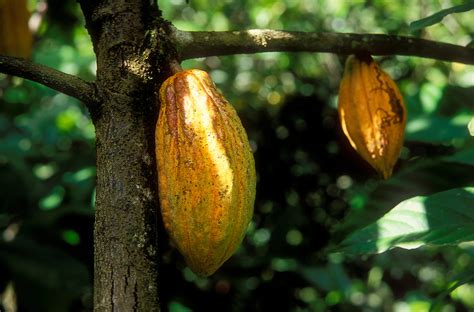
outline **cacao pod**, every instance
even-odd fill
[[[404,133],[406,121],[406,111],[403,99],[394,81],[377,64],[369,54],[361,56],[351,56],[347,59],[342,80],[340,84],[339,93],[338,111],[343,131],[352,146],[384,179],[388,179],[391,175],[403,145]]]
[[[240,244],[252,217],[255,196],[256,178],[253,156],[245,131],[235,110],[218,91],[206,72],[199,70],[186,70],[173,75],[162,84],[159,93],[161,106],[155,134],[160,204],[164,225],[176,247],[184,257],[189,267],[197,274],[203,276],[211,275],[233,254]]]
[[[31,54],[32,46],[32,35],[28,26],[28,22],[30,15],[27,6],[27,0],[0,0],[0,54],[18,57],[29,58]]]

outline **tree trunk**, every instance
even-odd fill
[[[153,67],[143,54],[146,30],[158,13],[156,6],[145,0],[89,1],[81,0],[81,6],[86,18],[86,26],[91,36],[97,58],[97,92],[102,102],[91,114],[96,130],[97,160],[97,171],[96,210],[94,240],[94,311],[158,311],[157,222],[157,213],[159,209],[157,197],[156,168],[154,150],[154,131],[157,114],[154,93]]]
[[[156,216],[157,209],[154,147],[152,143],[155,111],[148,109],[151,105],[141,105],[135,99],[113,95],[106,101],[100,117],[95,120],[97,147],[97,191],[95,229],[94,236],[95,253],[94,286],[95,292],[94,305],[96,311],[158,311],[157,277]]]

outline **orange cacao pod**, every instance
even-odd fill
[[[403,145],[404,132],[406,121],[406,111],[403,99],[394,81],[378,65],[370,56],[351,56],[347,59],[342,80],[340,84],[338,108],[342,128],[352,147],[378,172],[386,179],[390,177]]]
[[[256,178],[253,156],[245,131],[234,109],[217,90],[214,84],[206,72],[199,70],[187,70],[178,73],[167,79],[162,85],[159,92],[161,106],[155,134],[160,204],[164,225],[172,240],[185,259],[189,267],[198,275],[207,276],[215,272],[237,249],[244,237],[248,224],[252,217],[255,196]]]
[[[28,22],[30,15],[27,6],[27,0],[0,0],[0,54],[26,58],[30,58],[32,47],[32,35],[28,26]]]

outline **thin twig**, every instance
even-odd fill
[[[281,51],[290,52],[326,52],[340,54],[353,54],[363,52],[375,55],[400,55],[415,56],[468,64],[474,64],[474,49],[461,46],[411,37],[376,34],[360,34],[313,32],[300,32],[269,30],[256,30],[211,32],[190,32],[174,29],[173,34],[180,56],[180,60],[202,57],[223,55]]]
[[[98,102],[95,85],[94,83],[87,82],[73,75],[67,74],[46,66],[38,64],[36,64],[24,59],[13,57],[0,55],[0,73],[21,77],[41,84],[68,95],[76,98],[83,102],[90,108]]]

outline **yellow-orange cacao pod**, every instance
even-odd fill
[[[404,132],[406,121],[406,111],[403,99],[394,81],[378,65],[368,54],[364,56],[351,56],[347,59],[342,80],[340,84],[338,110],[343,131],[354,149],[377,171],[386,179],[390,177],[403,145]]]
[[[28,26],[28,22],[30,15],[27,6],[27,0],[0,0],[0,54],[19,57],[28,58],[30,57],[32,48],[32,35]]]
[[[161,106],[155,134],[160,204],[164,225],[176,247],[184,257],[189,267],[198,275],[207,276],[215,272],[236,250],[242,241],[252,215],[255,196],[256,178],[253,156],[246,133],[234,109],[217,90],[214,84],[206,72],[199,70],[187,70],[178,73],[167,79],[162,85],[159,91]]]

